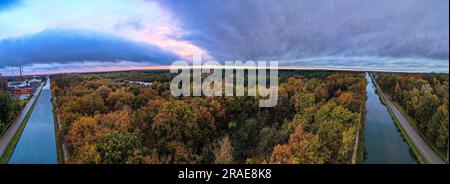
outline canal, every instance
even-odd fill
[[[50,79],[47,79],[46,85],[43,88],[40,96],[34,108],[23,132],[11,157],[8,163],[16,164],[27,163],[50,164],[56,164],[57,160],[55,134],[54,122],[52,109],[50,83]]]
[[[377,93],[374,85],[368,73],[365,74],[367,83],[366,90],[367,97],[366,104],[365,131],[365,158],[363,163],[368,164],[414,164],[418,163],[410,151],[409,146],[402,136],[385,105],[382,102]]]

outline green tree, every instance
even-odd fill
[[[18,103],[17,101],[12,99],[8,94],[0,92],[0,134],[8,124],[12,120],[14,116],[20,108]]]
[[[125,134],[116,132],[113,132],[108,134],[101,138],[97,144],[97,150],[102,158],[102,163],[111,164],[121,164],[125,163],[128,159],[128,157],[132,156],[135,151],[142,149],[142,145],[138,138],[134,134],[130,133]]]
[[[213,124],[203,121],[190,105],[183,101],[177,100],[172,100],[164,103],[158,113],[153,119],[152,127],[152,131],[155,133],[157,142],[161,146],[167,146],[168,143],[175,140],[191,148],[196,152],[200,152],[207,143],[212,139],[213,132],[210,130],[213,130]]]
[[[432,123],[436,125],[437,129],[435,134],[436,134],[435,140],[436,144],[437,147],[443,149],[447,148],[449,139],[449,117],[448,106],[444,104],[440,106],[439,106],[436,112],[433,116],[433,118]]]

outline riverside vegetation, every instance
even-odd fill
[[[449,74],[407,74],[385,73],[377,73],[375,77],[383,91],[390,95],[396,106],[407,116],[408,120],[432,146],[436,148],[441,155],[445,158],[448,149],[449,131],[449,114],[448,110],[449,94]]]

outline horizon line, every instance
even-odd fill
[[[81,74],[86,73],[103,73],[116,72],[139,71],[151,71],[166,70],[170,70],[171,66],[169,65],[162,65],[160,66],[149,66],[127,67],[126,68],[120,67],[94,68],[90,70],[76,69],[71,69],[45,73],[45,72],[40,73],[39,71],[33,74],[26,74],[22,76],[55,75],[62,74],[72,74],[77,73]],[[372,69],[352,67],[345,67],[341,68],[337,67],[311,66],[305,66],[301,67],[297,66],[280,66],[276,69],[281,70],[288,70],[309,71],[307,70],[315,71],[313,70],[322,71],[337,71],[360,72],[375,72],[398,73],[422,73],[449,74],[449,71],[445,72],[427,71],[418,71],[396,70],[376,69]],[[271,67],[255,67],[251,68],[244,66],[209,65],[194,66],[191,65],[187,66],[176,66],[176,69],[201,69],[205,68],[212,69],[266,69],[271,69]],[[7,77],[15,77],[20,75],[0,75],[0,76]]]

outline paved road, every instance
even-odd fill
[[[352,158],[351,160],[351,164],[356,164],[357,155],[359,143],[359,134],[360,130],[358,128],[357,133],[355,139],[355,144],[353,150]]]
[[[8,145],[14,136],[20,126],[20,125],[24,119],[27,113],[30,109],[37,96],[39,92],[42,88],[43,87],[42,84],[41,85],[35,92],[32,98],[20,112],[17,116],[13,123],[12,123],[6,131],[0,138],[0,156],[2,156]]]
[[[386,99],[387,103],[387,104],[391,110],[392,110],[400,124],[410,139],[419,151],[424,158],[427,163],[432,164],[446,164],[434,151],[417,132],[414,127],[411,126],[411,125],[399,110],[395,107],[390,100],[388,95],[381,91],[382,90],[381,89],[378,85],[375,80],[373,80],[378,89],[382,92],[384,99]]]

